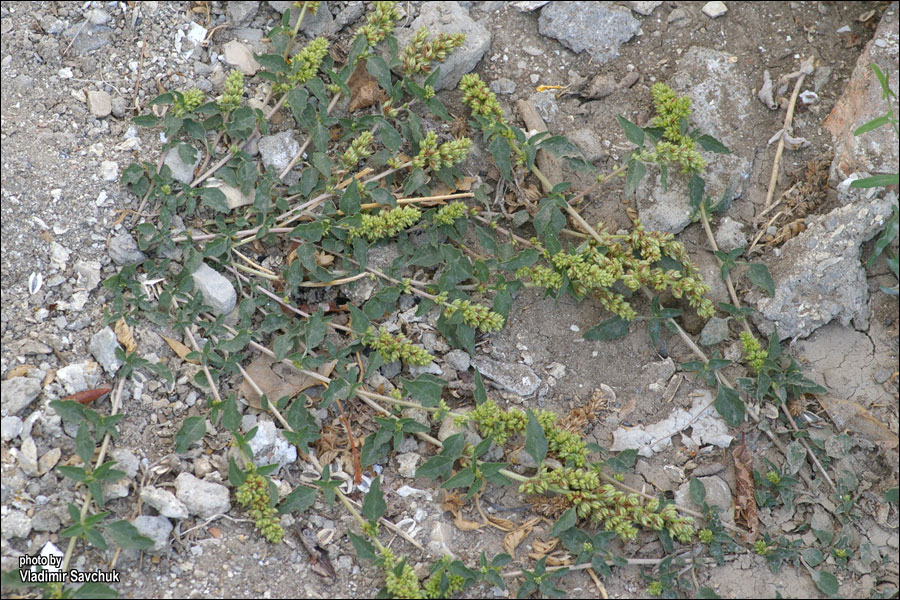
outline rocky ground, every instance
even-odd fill
[[[898,4],[883,2],[676,2],[484,2],[402,3],[409,36],[417,27],[467,32],[467,43],[444,72],[441,96],[455,117],[467,115],[454,84],[468,70],[481,74],[515,121],[519,99],[531,102],[553,133],[569,136],[601,173],[609,171],[630,148],[615,116],[646,126],[651,114],[650,85],[659,80],[692,97],[695,124],[727,145],[734,154],[713,159],[706,191],[735,197],[727,216],[712,223],[722,250],[748,245],[776,210],[760,220],[776,149],[770,138],[782,128],[794,79],[782,80],[815,56],[792,122],[798,148],[785,150],[775,199],[790,190],[784,206],[808,203],[804,232],[787,217],[772,222],[757,259],[769,264],[776,288],[772,297],[739,286],[743,301],[759,311],[754,324],[765,333],[775,326],[810,378],[828,387],[829,393],[809,402],[835,473],[854,474],[856,517],[845,525],[824,488],[799,490],[794,507],[759,511],[764,528],[813,544],[812,529],[846,537],[849,562],[830,555],[823,566],[837,575],[842,596],[867,597],[898,587],[898,511],[882,495],[897,484],[898,300],[878,288],[897,284],[883,259],[863,265],[896,197],[896,189],[851,190],[846,181],[865,173],[897,172],[897,143],[887,127],[855,139],[851,131],[887,108],[868,63],[879,63],[898,90]],[[49,402],[114,381],[116,336],[102,322],[112,296],[100,283],[142,256],[126,226],[140,203],[118,181],[129,163],[159,159],[160,130],[139,130],[131,122],[161,90],[197,88],[218,96],[231,67],[256,72],[251,53],[270,51],[264,37],[288,2],[3,2],[2,7],[2,313],[2,570],[17,568],[19,556],[66,549],[60,534],[71,522],[67,505],[81,497],[54,467],[75,463],[75,428],[59,419]],[[305,514],[284,516],[285,544],[264,542],[242,509],[232,506],[223,451],[230,434],[207,435],[204,446],[176,456],[173,439],[185,418],[200,413],[206,393],[193,384],[193,366],[179,360],[163,337],[177,334],[147,321],[133,332],[142,357],[177,367],[172,385],[145,369],[128,378],[122,393],[124,417],[110,452],[127,479],[107,489],[108,511],[133,522],[157,543],[151,551],[102,552],[78,546],[72,564],[81,570],[114,567],[122,574],[118,594],[129,597],[354,597],[375,595],[377,571],[357,559],[346,533],[355,527],[344,513],[319,501]],[[653,349],[645,328],[612,342],[585,341],[582,333],[609,315],[595,304],[523,291],[515,299],[506,328],[485,340],[472,357],[431,336],[428,349],[442,356],[434,368],[457,389],[471,388],[471,363],[494,385],[490,393],[509,404],[566,411],[595,397],[607,403],[589,438],[609,448],[622,428],[647,428],[692,405],[705,388],[678,367],[693,356],[678,336],[664,334],[664,347]],[[402,523],[422,549],[421,560],[450,552],[473,566],[479,553],[502,553],[505,531],[461,531],[442,508],[435,482],[413,478],[422,450],[412,439],[384,470],[389,519]],[[620,188],[587,199],[586,220],[624,227],[632,210],[650,227],[678,234],[712,286],[714,301],[730,301],[702,229],[691,222],[684,183],[672,180],[667,190],[650,177],[632,199]],[[627,484],[684,499],[688,477],[703,475],[708,491],[733,519],[734,474],[729,452],[710,444],[695,454],[679,434],[677,443],[640,459]],[[747,553],[691,574],[724,597],[822,597],[809,573],[800,563],[786,564],[774,576],[764,558]],[[302,30],[347,45],[369,2],[327,2]],[[637,566],[615,569],[599,591],[612,597],[645,596],[647,587]],[[685,323],[690,332],[737,358],[736,323]],[[333,567],[331,574],[313,567],[300,537],[318,534]],[[515,568],[531,568],[535,541],[547,536],[550,525],[540,522],[518,548]],[[599,588],[581,571],[567,576],[560,585],[571,597],[596,597]],[[660,556],[657,536],[645,534],[617,551],[632,558]],[[496,185],[484,148],[475,147],[466,168],[473,179]],[[744,435],[755,456],[781,461],[766,437],[751,428]],[[283,134],[259,141],[263,161],[278,165],[280,144],[297,144]],[[283,448],[285,467],[276,478],[292,488],[304,473]],[[512,488],[485,495],[495,506],[518,507],[523,499]],[[275,427],[249,407],[244,416],[247,429],[257,423],[275,447]],[[172,156],[168,163],[190,182],[194,169]],[[591,176],[561,171],[580,190]],[[387,364],[380,375],[387,380],[400,373]],[[476,592],[505,598],[498,587]],[[419,557],[398,538],[393,546]]]

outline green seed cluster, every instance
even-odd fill
[[[218,106],[221,111],[227,113],[238,108],[241,104],[244,91],[244,75],[242,71],[235,69],[230,72],[225,81],[225,89],[223,94],[217,101]]]
[[[647,162],[676,163],[680,165],[683,173],[699,173],[707,164],[696,149],[694,140],[683,132],[683,124],[687,122],[691,114],[691,99],[686,96],[679,97],[671,88],[662,83],[657,83],[652,86],[651,91],[657,113],[652,122],[653,126],[663,128],[663,139],[656,143],[655,151],[644,151],[636,155],[638,159]]]
[[[461,310],[463,321],[467,324],[483,332],[487,333],[502,329],[504,322],[504,317],[482,305],[476,304],[468,300],[463,300],[457,299],[451,302],[443,304],[444,310],[444,315],[449,318],[458,310]]]
[[[417,223],[421,216],[421,210],[411,204],[403,207],[397,207],[390,210],[384,210],[377,214],[362,214],[362,223],[360,227],[351,227],[348,234],[348,241],[352,242],[356,237],[364,237],[370,242],[393,236]]]
[[[466,36],[462,33],[449,34],[445,33],[440,33],[432,40],[428,42],[429,34],[427,27],[422,27],[414,35],[411,41],[402,51],[400,57],[403,72],[409,75],[430,73],[430,63],[434,61],[443,62],[452,51],[464,43]]]
[[[398,569],[398,561],[390,549],[386,547],[381,551],[381,560],[386,576],[386,590],[393,598],[425,598],[424,594],[419,585],[419,581],[412,566],[404,560]]]
[[[474,73],[463,75],[458,87],[463,93],[463,102],[471,109],[474,114],[481,116],[493,122],[503,125],[507,124],[501,107],[495,95],[478,75]]]
[[[329,42],[325,37],[318,37],[309,42],[302,50],[289,59],[290,70],[286,80],[275,85],[275,92],[286,92],[305,83],[315,77],[323,59],[328,52]]]
[[[611,235],[599,223],[597,229],[602,242],[592,241],[571,252],[560,252],[552,256],[535,238],[531,240],[553,266],[553,270],[539,265],[521,268],[516,272],[519,278],[529,277],[535,285],[553,290],[560,289],[564,274],[569,280],[576,295],[581,296],[592,295],[609,311],[627,320],[635,319],[636,313],[622,295],[610,289],[618,282],[632,292],[646,285],[658,291],[669,289],[677,299],[684,296],[701,317],[708,318],[714,314],[714,305],[705,295],[709,290],[696,266],[691,263],[683,245],[675,241],[671,234],[646,230],[639,221],[635,221],[633,232],[624,237]],[[683,265],[683,272],[653,266],[664,256],[677,260]]]
[[[173,112],[175,116],[180,117],[191,112],[202,104],[205,98],[204,93],[200,90],[196,88],[192,88],[181,93],[181,100],[176,96],[173,108]]]
[[[442,207],[435,213],[433,221],[435,225],[452,225],[457,219],[462,218],[468,214],[468,208],[463,202],[455,201]]]
[[[446,142],[438,146],[436,132],[431,131],[427,134],[420,144],[420,150],[417,156],[413,158],[412,163],[414,168],[423,168],[431,170],[439,170],[445,167],[449,167],[465,158],[472,142],[469,138],[463,138]]]
[[[362,337],[363,344],[376,350],[387,363],[400,360],[406,364],[422,366],[430,364],[435,358],[421,347],[415,345],[403,335],[392,335],[383,327],[376,333],[374,327],[370,327]]]
[[[357,30],[356,35],[363,35],[366,39],[368,47],[366,52],[360,54],[358,59],[363,60],[367,58],[371,55],[371,48],[384,39],[390,34],[393,29],[395,22],[399,20],[401,16],[395,2],[383,1],[374,2],[374,10],[366,16],[367,23]]]
[[[705,544],[709,544],[713,539],[714,535],[713,531],[707,528],[705,528],[698,531],[698,537],[701,542]]]
[[[759,373],[762,369],[765,362],[768,357],[767,351],[762,349],[759,341],[749,332],[741,331],[740,338],[745,359],[755,373]]]
[[[256,473],[250,473],[243,484],[236,490],[236,499],[241,506],[249,507],[249,512],[257,527],[266,539],[273,543],[281,543],[284,533],[278,521],[276,509],[270,505],[270,500],[266,478]]]
[[[493,436],[494,443],[501,447],[512,436],[524,431],[528,421],[526,414],[522,411],[515,409],[507,411],[501,410],[494,400],[488,399],[465,415],[469,421],[476,424],[480,434],[485,437]]]
[[[361,161],[371,156],[372,150],[370,146],[374,139],[373,134],[369,131],[364,131],[358,137],[353,140],[348,148],[341,157],[341,162],[344,168],[348,170],[352,169]]]
[[[647,590],[648,595],[655,596],[659,596],[663,594],[664,588],[662,582],[658,580],[655,580],[650,583]]]
[[[456,593],[463,590],[465,586],[465,577],[453,574],[449,571],[451,562],[449,556],[443,556],[435,565],[432,570],[432,574],[424,584],[424,598],[447,598],[451,597]],[[447,581],[447,585],[446,589],[441,589],[442,577],[446,575]]]
[[[318,9],[321,2],[319,1],[306,1],[302,3],[306,8],[309,14],[315,14]]]

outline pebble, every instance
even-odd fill
[[[77,281],[77,285],[87,291],[91,291],[99,285],[101,276],[101,264],[97,261],[88,261],[82,260],[76,262],[74,266],[75,271],[78,277]]]
[[[182,520],[189,518],[189,513],[186,505],[173,494],[169,491],[157,488],[153,486],[147,486],[141,490],[141,497],[142,501],[157,510],[162,516],[174,519]]]
[[[258,12],[260,1],[233,1],[226,4],[226,14],[229,22],[232,27],[243,27],[249,24]]]
[[[3,515],[3,535],[4,539],[13,538],[26,538],[32,530],[32,518],[28,516],[25,512],[14,509]]]
[[[667,18],[667,23],[677,27],[684,27],[688,25],[690,20],[685,9],[680,7],[677,7],[670,12]]]
[[[99,382],[99,372],[95,363],[77,363],[69,365],[58,370],[56,374],[56,381],[63,385],[67,393],[71,395],[84,390],[89,389],[88,376],[90,370],[92,383]]]
[[[28,476],[34,477],[39,476],[37,450],[36,445],[32,437],[28,436],[23,439],[18,456],[18,466]]]
[[[444,359],[450,367],[458,371],[467,371],[470,365],[471,359],[468,353],[460,349],[454,349],[444,355]]]
[[[168,151],[164,160],[164,164],[170,168],[172,172],[172,177],[176,180],[187,185],[193,181],[194,177],[194,171],[200,163],[201,159],[199,152],[195,152],[195,159],[191,162],[185,162],[178,151],[178,145]]]
[[[260,66],[253,56],[252,50],[246,45],[233,39],[223,46],[225,63],[237,68],[246,75],[250,76],[254,75],[259,70]]]
[[[211,307],[213,313],[220,315],[228,314],[234,309],[237,297],[234,287],[228,279],[204,263],[202,263],[192,275],[197,290],[203,294],[204,303]]]
[[[664,3],[661,1],[629,1],[628,4],[632,11],[633,11],[644,16],[648,16],[658,7]]]
[[[746,247],[747,243],[747,238],[742,230],[745,225],[728,217],[724,217],[721,221],[715,235],[716,242],[720,250],[725,252],[729,252],[737,248]]]
[[[110,94],[104,91],[87,91],[87,102],[88,108],[92,115],[98,118],[106,118],[112,111],[112,100]]]
[[[509,95],[514,93],[516,89],[516,83],[509,78],[501,77],[491,82],[489,88],[493,93],[503,95]]]
[[[725,14],[728,10],[725,3],[717,0],[706,3],[702,8],[702,12],[711,18],[716,18]]]
[[[23,424],[22,419],[17,416],[9,415],[11,416],[4,416],[0,422],[0,439],[5,442],[8,442],[17,437],[23,431]]]
[[[125,98],[119,96],[112,98],[110,108],[112,113],[114,117],[119,118],[125,117],[128,113],[128,104]]]
[[[258,424],[256,435],[248,443],[253,452],[254,462],[258,466],[269,464],[277,464],[283,466],[294,463],[297,458],[297,448],[292,444],[288,443],[272,421],[262,421]]]
[[[524,397],[530,396],[540,387],[541,380],[532,369],[527,366],[514,363],[506,363],[486,358],[479,357],[472,360],[472,365],[484,376],[491,380],[503,389]]]
[[[397,455],[396,459],[398,464],[398,472],[402,478],[415,478],[416,470],[421,457],[417,452],[409,452]]]
[[[107,326],[92,336],[89,347],[91,353],[110,376],[114,376],[122,365],[122,361],[116,357],[115,352],[119,345],[116,339],[116,335],[111,328]]]
[[[198,479],[190,473],[181,472],[175,480],[177,498],[185,504],[189,512],[206,519],[218,514],[227,513],[231,507],[228,488],[223,485]]]
[[[1,403],[3,412],[9,415],[16,415],[25,408],[41,394],[41,379],[29,377],[15,377],[11,379],[5,380],[0,385],[2,399]]]
[[[300,144],[295,140],[291,131],[285,131],[278,134],[263,137],[259,139],[258,147],[264,166],[273,166],[279,172],[286,168],[292,159],[300,150]]]
[[[143,262],[146,258],[145,254],[139,250],[135,240],[128,232],[124,232],[110,239],[108,251],[110,257],[117,265],[122,266]]]
[[[154,545],[146,550],[152,553],[159,554],[164,552],[169,548],[168,539],[173,527],[172,523],[165,517],[161,516],[151,516],[143,515],[135,518],[132,522],[138,533],[147,537],[154,541]]]
[[[114,161],[101,161],[100,174],[102,179],[109,182],[118,180],[118,164]]]

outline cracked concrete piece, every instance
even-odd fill
[[[798,357],[811,365],[811,378],[828,388],[830,394],[846,399],[853,398],[873,382],[876,365],[874,359],[875,349],[871,340],[865,333],[833,323],[818,330],[807,339],[798,341],[794,346]]]
[[[851,324],[864,331],[868,326],[869,312],[866,274],[860,260],[861,244],[875,236],[884,226],[891,213],[891,205],[896,202],[896,194],[889,194],[887,198],[871,200],[863,199],[835,209],[827,214],[814,217],[805,232],[790,240],[782,247],[780,256],[768,262],[775,284],[775,294],[771,298],[754,288],[747,296],[748,303],[755,306],[760,313],[752,316],[757,326],[768,336],[776,325],[780,338],[804,337],[833,320],[837,320],[844,326]]]
[[[733,200],[741,195],[744,182],[752,170],[753,144],[742,138],[740,132],[729,124],[747,119],[750,113],[752,92],[746,80],[736,67],[732,56],[724,52],[692,46],[678,62],[678,69],[672,81],[672,88],[679,94],[687,94],[692,100],[692,121],[703,134],[711,135],[729,148],[733,154],[715,154],[702,152],[709,163],[704,174],[707,194],[718,200],[728,191]],[[688,187],[689,177],[679,174],[677,168],[670,168],[667,189],[663,189],[659,175],[646,179],[637,195],[640,218],[647,228],[678,234],[690,223],[691,208]]]
[[[471,364],[484,376],[496,383],[499,387],[523,397],[531,396],[539,387],[542,381],[529,366],[513,363],[507,363],[480,357],[472,359]]]

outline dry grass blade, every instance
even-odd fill
[[[191,352],[190,348],[176,339],[165,336],[161,336],[172,349],[178,357],[193,364],[199,364],[198,360],[186,359],[187,354]]]
[[[114,329],[117,339],[125,348],[126,352],[131,353],[135,351],[137,347],[137,344],[130,326],[125,322],[124,318],[120,318],[116,323]]]
[[[503,544],[506,552],[511,556],[515,557],[515,550],[521,543],[530,534],[537,523],[541,522],[541,518],[534,518],[519,526],[517,529],[506,534]]]

